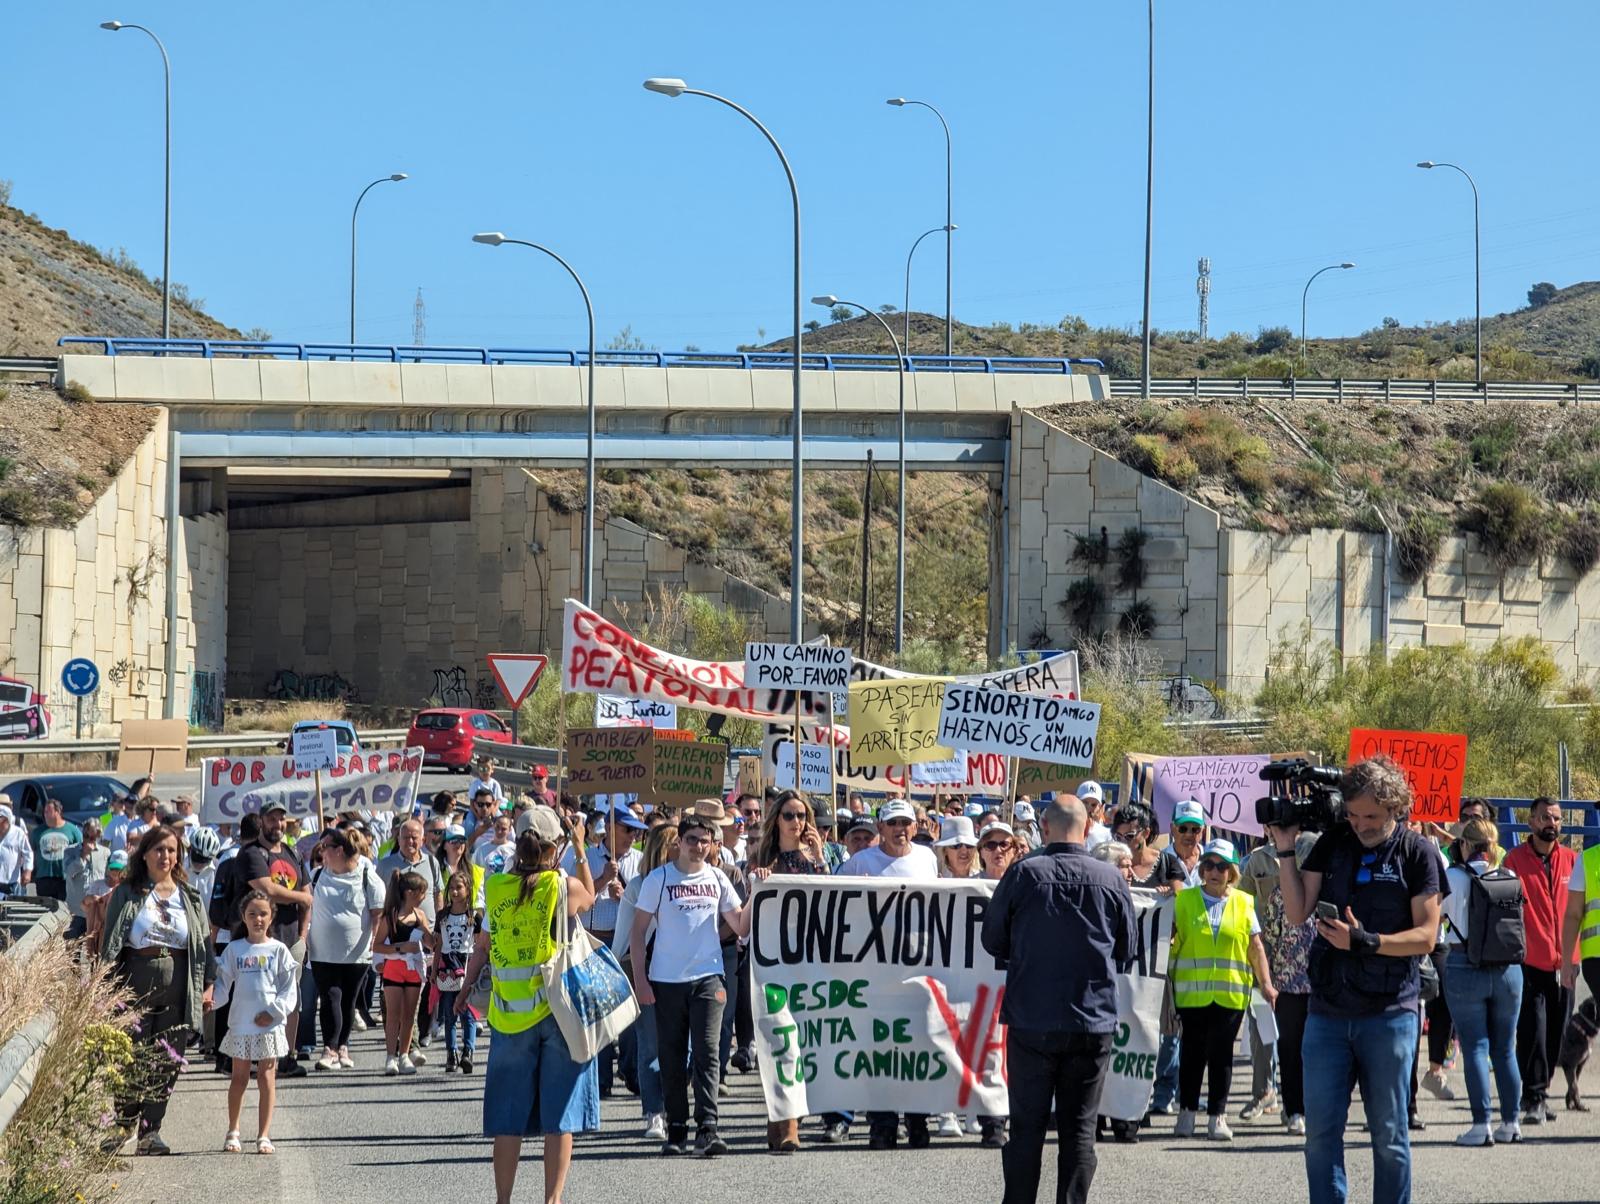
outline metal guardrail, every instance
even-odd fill
[[[43,1011],[30,1019],[0,1047],[0,1134],[4,1131],[31,1092],[38,1070],[56,1034],[58,1023],[54,1013]],[[29,898],[15,898],[0,902],[0,931],[6,942],[4,957],[25,962],[35,950],[66,929],[69,918],[67,908],[52,901]]]
[[[58,368],[59,360],[53,357],[0,357],[0,374],[47,375],[54,375]]]
[[[1218,378],[1190,377],[1151,380],[1151,396],[1167,399],[1210,400],[1344,400],[1346,396],[1377,397],[1393,402],[1436,402],[1442,400],[1489,402],[1499,400],[1600,403],[1600,383],[1489,381],[1480,382],[1401,379],[1336,379]],[[1113,379],[1110,383],[1113,397],[1141,397],[1143,383],[1134,379]]]
[[[119,753],[121,745],[118,739],[49,739],[45,740],[21,740],[0,742],[0,757],[15,756],[21,761],[31,755],[105,755],[109,761]],[[276,748],[287,738],[287,734],[209,734],[189,737],[188,748],[192,750],[255,750]],[[357,736],[363,746],[401,740],[408,734],[409,728],[358,731]]]
[[[577,366],[589,363],[587,350],[407,346],[265,341],[64,336],[57,344],[97,346],[104,355],[150,355],[210,358],[271,358],[295,360],[394,363],[520,364]],[[794,357],[788,352],[673,352],[608,350],[595,352],[595,366],[673,368],[790,369]],[[1099,359],[1075,357],[906,356],[907,371],[1072,374],[1075,365],[1104,371]],[[895,371],[898,359],[891,355],[802,353],[802,368],[810,370],[860,370]]]

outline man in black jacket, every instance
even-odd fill
[[[1127,884],[1116,868],[1087,856],[1084,844],[1088,816],[1082,803],[1068,795],[1042,808],[1043,849],[1015,864],[997,886],[985,916],[981,937],[985,949],[1006,965],[1007,979],[1002,1019],[1008,1026],[1006,1050],[1012,1136],[1002,1152],[1006,1204],[1033,1204],[1037,1195],[1043,1148],[1052,1107],[1056,1110],[1059,1148],[1057,1203],[1074,1204],[1087,1200],[1096,1167],[1094,1139],[1099,1102],[1118,1018],[1115,983],[1118,964],[1131,959],[1137,947],[1135,910]]]

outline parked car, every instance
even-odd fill
[[[406,740],[407,747],[421,747],[424,751],[424,764],[464,770],[470,767],[474,753],[474,739],[510,744],[513,738],[510,727],[490,711],[467,708],[429,708],[414,715]]]
[[[289,738],[280,745],[286,750],[292,749],[293,735],[298,731],[326,728],[335,731],[335,739],[338,755],[342,758],[362,750],[354,724],[344,720],[329,720],[302,720],[293,724]]]
[[[59,773],[16,779],[4,786],[4,792],[10,796],[18,817],[31,829],[41,823],[45,798],[55,798],[61,802],[65,819],[80,826],[88,818],[98,819],[110,809],[113,803],[127,796],[131,792],[128,784],[110,774],[92,773]]]

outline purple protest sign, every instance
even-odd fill
[[[1150,800],[1159,830],[1164,832],[1169,829],[1175,805],[1180,801],[1193,798],[1204,807],[1213,828],[1250,835],[1262,835],[1262,829],[1255,817],[1255,802],[1270,792],[1259,776],[1260,769],[1272,759],[1266,755],[1244,755],[1222,756],[1209,755],[1160,758],[1154,762]]]

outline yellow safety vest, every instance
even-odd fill
[[[551,957],[557,947],[551,933],[552,915],[561,893],[558,872],[542,874],[529,901],[518,904],[523,878],[514,874],[490,875],[485,886],[486,910],[490,928],[490,963],[493,982],[487,1014],[493,1030],[510,1033],[528,1030],[551,1013],[546,997],[540,966]]]
[[[1583,862],[1585,885],[1585,904],[1580,926],[1580,957],[1584,960],[1600,957],[1600,845],[1593,845],[1583,852]]]
[[[1197,1008],[1211,1003],[1241,1011],[1248,1006],[1252,975],[1248,960],[1251,906],[1250,898],[1238,890],[1231,891],[1224,902],[1222,922],[1214,935],[1199,885],[1181,890],[1175,899],[1174,930],[1177,939],[1171,967],[1176,1006]]]

